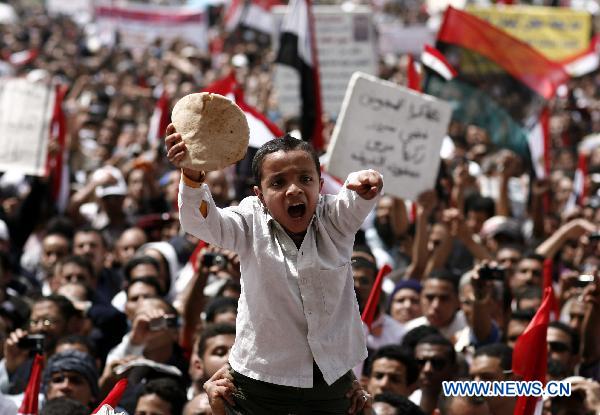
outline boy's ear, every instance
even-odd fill
[[[254,186],[253,189],[255,194],[259,199],[263,205],[265,208],[266,206],[262,192],[258,186]]]
[[[323,192],[322,191],[322,189],[324,185],[324,179],[321,177],[319,180],[319,193]]]

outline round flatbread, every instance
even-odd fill
[[[245,156],[249,140],[249,128],[245,114],[235,103],[221,95],[210,93],[194,93],[183,97],[175,105],[172,112],[172,121],[177,132],[181,134],[188,150],[181,163],[182,167],[207,171],[220,170],[240,160]]]

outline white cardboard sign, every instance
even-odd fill
[[[390,82],[362,73],[355,73],[349,83],[339,119],[334,130],[329,150],[330,156],[328,171],[335,176],[345,178],[350,172],[367,169],[375,169],[384,175],[386,193],[414,201],[421,192],[433,188],[439,169],[441,144],[446,133],[452,110],[450,104],[427,95],[416,92]]]
[[[0,149],[0,171],[8,171],[39,176],[45,175],[50,123],[55,103],[55,94],[53,88],[46,85],[15,78],[11,79],[0,80]]]

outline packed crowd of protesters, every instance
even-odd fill
[[[257,37],[238,32],[227,37],[216,20],[210,31],[211,55],[183,42],[156,42],[141,54],[89,42],[82,28],[66,17],[50,17],[39,7],[14,4],[20,18],[16,24],[0,24],[0,58],[7,75],[67,86],[66,109],[70,196],[63,213],[50,196],[50,177],[27,177],[8,171],[0,177],[0,414],[15,414],[29,379],[33,353],[40,349],[46,358],[41,390],[43,414],[89,414],[122,376],[131,380],[118,408],[130,414],[211,414],[203,384],[225,364],[235,337],[237,302],[241,292],[239,262],[235,253],[210,246],[180,231],[177,198],[181,173],[166,161],[163,141],[148,139],[150,116],[163,88],[172,102],[235,70],[248,100],[287,132],[297,128],[298,120],[281,118],[271,80],[273,50],[258,46]],[[373,409],[379,414],[511,414],[517,398],[450,398],[440,393],[442,380],[515,380],[511,370],[512,348],[542,302],[545,260],[552,259],[550,270],[560,312],[547,330],[547,379],[572,381],[572,397],[545,399],[545,411],[554,414],[591,414],[600,412],[600,284],[597,273],[600,259],[600,144],[587,147],[586,195],[578,194],[574,181],[579,143],[600,125],[600,71],[571,81],[552,103],[551,128],[552,151],[551,174],[543,181],[530,174],[529,161],[510,151],[493,147],[484,129],[451,125],[436,185],[413,202],[384,195],[356,238],[352,261],[355,292],[362,312],[381,266],[388,263],[393,269],[384,282],[380,306],[367,334],[369,357],[355,372],[374,399]],[[249,171],[240,167],[207,173],[206,180],[218,207],[233,205],[252,192]],[[379,76],[405,84],[405,57],[381,60]],[[12,53],[31,49],[40,52],[31,62],[13,68],[7,61]],[[383,8],[392,17],[420,20],[422,11],[406,12],[405,6]],[[330,134],[334,120],[326,118],[325,135]]]

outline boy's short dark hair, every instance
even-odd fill
[[[43,408],[42,408],[39,415],[63,415],[67,414],[72,415],[89,415],[90,410],[87,406],[80,402],[69,398],[64,397],[60,397],[45,401]]]
[[[184,406],[187,401],[185,391],[182,387],[176,380],[169,378],[159,378],[151,380],[145,384],[138,396],[138,400],[145,395],[150,395],[154,394],[160,397],[164,401],[171,405],[171,414],[181,414]]]
[[[296,139],[287,133],[285,136],[271,140],[261,146],[255,155],[252,162],[252,172],[256,185],[260,186],[262,175],[262,165],[265,157],[269,154],[279,151],[288,152],[298,150],[307,152],[310,155],[314,162],[319,178],[321,177],[320,164],[318,156],[315,150],[308,142]]]
[[[234,325],[230,324],[222,323],[208,325],[204,330],[203,330],[199,338],[198,343],[198,357],[202,358],[206,348],[206,344],[209,339],[215,337],[219,335],[236,335],[236,329]]]
[[[378,349],[372,357],[369,373],[372,371],[372,364],[377,360],[384,358],[391,360],[396,360],[404,365],[406,372],[406,381],[407,385],[412,385],[417,379],[419,374],[419,370],[413,357],[411,351],[404,347],[397,345],[387,345]]]

